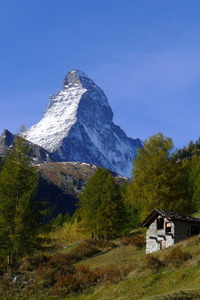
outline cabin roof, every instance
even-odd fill
[[[171,221],[177,220],[178,221],[191,223],[195,224],[199,224],[200,226],[200,218],[196,218],[186,215],[175,212],[167,211],[166,210],[154,209],[151,214],[149,214],[147,218],[142,222],[141,226],[144,227],[149,227],[150,224],[159,216],[165,217],[166,218]]]

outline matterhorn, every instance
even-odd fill
[[[107,168],[124,176],[131,177],[132,161],[136,156],[138,147],[142,147],[142,143],[140,139],[136,139],[128,138],[122,129],[113,123],[113,112],[103,91],[84,73],[76,70],[72,70],[66,76],[64,80],[62,90],[55,95],[51,95],[49,104],[41,120],[35,125],[31,127],[24,133],[27,140],[42,147],[53,155],[57,161],[64,161],[88,163],[95,164]]]

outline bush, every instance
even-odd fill
[[[119,239],[120,245],[125,246],[130,244],[130,237],[126,236],[124,236]]]
[[[147,256],[146,254],[145,261],[145,267],[152,270],[157,271],[162,267],[164,266],[163,262],[158,258],[152,255],[148,254]]]
[[[141,235],[137,236],[131,237],[130,244],[136,246],[137,248],[141,248],[145,246],[146,242],[146,240],[144,236]]]
[[[137,235],[139,236],[134,236],[132,237],[128,236],[124,236],[119,239],[121,245],[125,246],[130,244],[139,248],[142,248],[145,244],[145,237],[141,235]]]
[[[76,267],[76,277],[79,281],[82,289],[88,289],[96,285],[98,281],[98,276],[95,271],[90,270],[89,268],[83,265],[80,265]]]
[[[120,268],[112,266],[108,266],[96,269],[97,270],[91,270],[87,267],[83,265],[78,265],[80,266],[76,266],[74,274],[67,274],[64,276],[59,276],[53,288],[54,293],[60,297],[63,297],[71,293],[79,293],[84,290],[88,290],[97,285],[106,282],[117,283],[124,279],[125,275],[129,272],[128,268]]]
[[[76,293],[80,291],[80,283],[76,277],[75,278],[74,274],[65,274],[67,275],[58,277],[56,284],[54,286],[54,290],[53,288],[54,293],[61,297],[63,297],[70,293],[74,292]]]
[[[71,257],[70,259],[69,255],[63,254],[58,254],[48,258],[50,259],[46,262],[41,263],[35,271],[36,277],[36,281],[42,285],[44,287],[50,287],[54,285],[61,276],[65,276],[67,274],[73,274],[75,270],[74,266],[72,264]]]
[[[66,274],[65,276],[61,276],[57,278],[57,282],[54,286],[54,293],[61,297],[62,296],[63,297],[71,293],[77,293],[82,291],[83,290],[89,289],[97,284],[98,280],[98,278],[97,274],[93,271],[92,271],[87,267],[82,265],[78,265],[80,266],[77,266],[74,274]]]
[[[192,258],[192,255],[188,252],[183,252],[180,247],[175,247],[164,257],[164,261],[163,261],[165,265],[172,264],[176,266],[177,266]]]
[[[53,289],[54,293],[60,297],[63,297],[71,293],[79,293],[84,290],[88,290],[92,288],[98,284],[104,283],[106,282],[117,283],[124,279],[124,278],[128,273],[128,268],[122,268],[111,266],[102,267],[95,270],[91,270],[87,267],[83,265],[77,265],[75,269],[74,273],[67,274],[63,276],[58,276],[57,281],[54,285]]]
[[[106,282],[108,281],[112,283],[117,283],[124,279],[125,275],[127,275],[129,271],[128,268],[121,268],[113,266],[107,266],[100,268],[96,269],[96,275],[97,273],[99,283]]]
[[[32,271],[38,267],[41,263],[48,262],[49,258],[49,257],[43,254],[39,255],[37,255],[29,257],[24,261],[20,267],[20,270],[25,271]]]
[[[69,255],[60,253],[52,256],[51,256],[48,262],[48,265],[52,268],[60,271],[61,273],[63,270],[63,273],[68,272],[73,272],[74,270],[72,263],[72,261]]]
[[[93,245],[85,242],[85,243],[79,245],[70,252],[70,257],[76,261],[77,261],[84,258],[92,256],[97,253],[102,252]]]

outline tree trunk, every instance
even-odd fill
[[[8,278],[12,279],[14,274],[13,273],[13,268],[11,256],[12,255],[8,254],[7,259],[7,274]]]

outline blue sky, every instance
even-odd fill
[[[118,125],[131,137],[145,139],[158,132],[162,132],[173,139],[175,147],[181,147],[188,144],[190,140],[196,141],[200,135],[200,1],[196,0],[73,0],[1,0],[0,15],[0,99],[1,108],[0,133],[6,128],[14,133],[18,132],[21,125],[29,127],[40,120],[49,100],[49,95],[55,93],[61,88],[63,80],[68,71],[75,68],[84,72],[96,82],[105,92],[114,113],[114,122]]]

